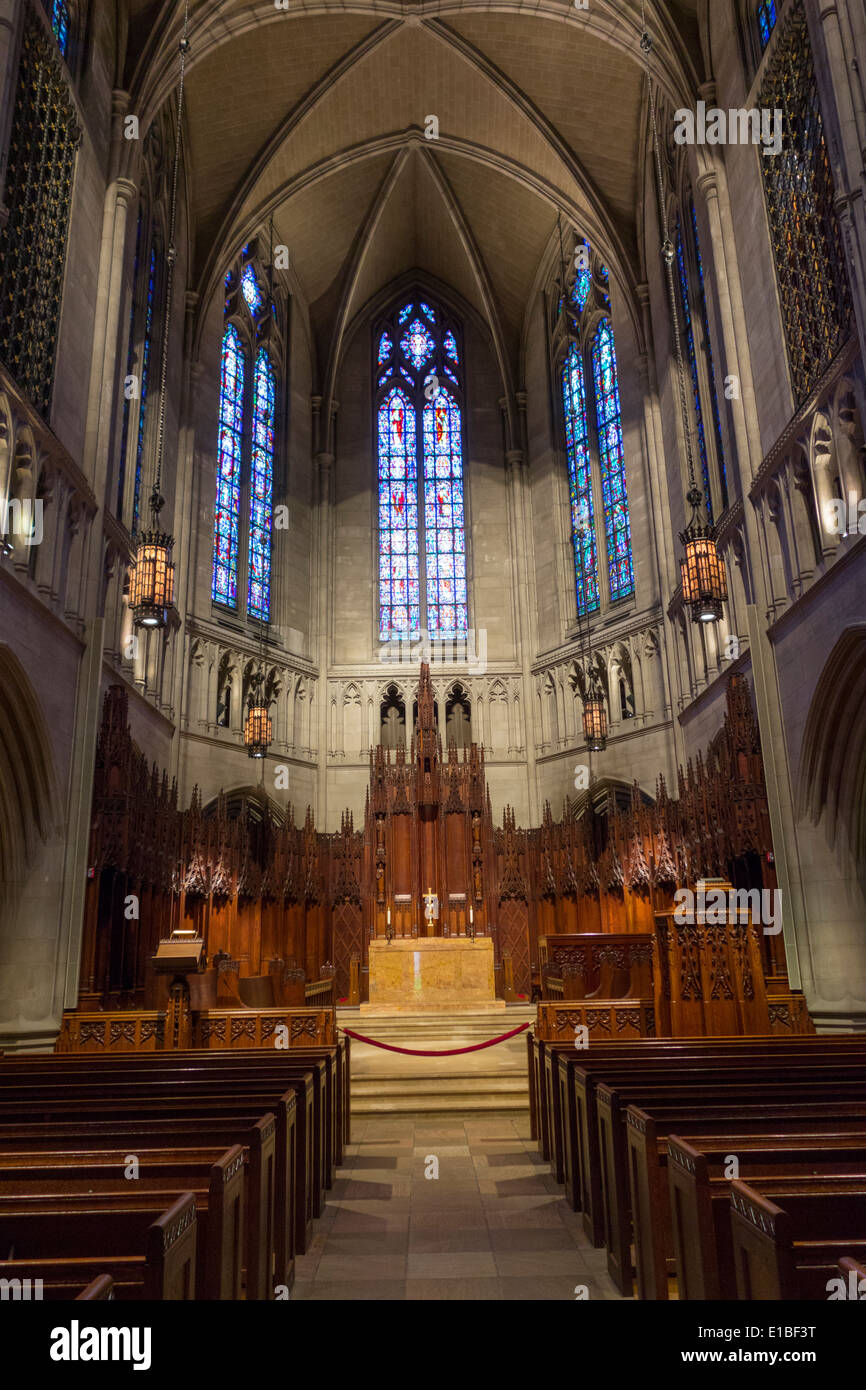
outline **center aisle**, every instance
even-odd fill
[[[606,1273],[605,1251],[592,1249],[582,1233],[580,1213],[572,1213],[530,1138],[528,1111],[514,1114],[460,1114],[452,1117],[408,1114],[353,1116],[353,1136],[308,1254],[298,1259],[293,1299],[350,1300],[575,1300],[575,1285],[585,1286],[590,1300],[620,1298]]]

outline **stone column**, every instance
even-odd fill
[[[316,581],[316,638],[314,648],[323,690],[327,692],[327,676],[330,666],[332,625],[333,575],[334,477],[335,457],[333,453],[319,452],[316,456],[318,491],[316,530],[318,545]],[[327,830],[328,714],[328,700],[324,697],[317,701],[315,728],[308,716],[308,735],[304,746],[312,747],[315,739],[318,773],[318,804],[316,821],[321,830]]]
[[[197,293],[187,293],[185,299],[184,353],[177,454],[178,463],[174,483],[172,526],[175,539],[175,604],[183,625],[195,590],[195,578],[198,555],[197,548],[210,533],[207,528],[199,528],[198,521],[204,514],[200,480],[195,465],[196,431],[195,427],[197,394],[202,375],[201,363],[192,360],[192,349],[199,298]],[[184,702],[190,698],[184,687],[184,661],[175,661],[170,701],[176,714],[171,763],[171,776],[179,779],[181,728],[193,726],[196,710]],[[171,640],[184,642],[184,626]]]
[[[536,824],[539,818],[535,747],[537,742],[532,732],[534,720],[533,713],[534,684],[531,671],[533,653],[536,648],[533,598],[534,594],[533,578],[530,573],[530,558],[533,552],[530,540],[530,502],[525,471],[525,456],[522,448],[512,448],[505,451],[507,519],[512,571],[516,602],[517,638],[522,677],[524,735],[522,740],[516,730],[512,735],[513,746],[524,743],[527,769],[529,824]],[[526,394],[520,392],[517,397],[522,427],[525,432]],[[500,403],[504,412],[505,402]]]

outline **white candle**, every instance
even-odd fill
[[[391,920],[391,916],[390,907],[387,910],[387,924],[390,925]]]
[[[474,917],[473,908],[470,904],[469,917],[470,923],[474,923]]]

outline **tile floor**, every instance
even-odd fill
[[[590,1299],[620,1298],[606,1272],[604,1251],[592,1249],[583,1235],[580,1214],[572,1213],[529,1136],[529,1115],[480,1114],[449,1118],[423,1115],[353,1117],[352,1138],[321,1219],[315,1223],[311,1251],[298,1260],[293,1298],[321,1300],[575,1300],[575,1286],[585,1285]],[[438,1178],[424,1177],[432,1156],[438,1160]]]

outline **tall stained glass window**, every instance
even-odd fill
[[[759,160],[763,178],[785,336],[796,403],[801,406],[853,331],[853,312],[843,240],[836,211],[834,183],[825,136],[806,17],[801,3],[789,9],[783,31],[778,35],[758,103],[761,108],[782,110],[782,152]]]
[[[8,216],[0,232],[0,357],[23,392],[46,419],[50,414],[73,176],[80,131],[55,43],[37,14],[26,6],[19,71],[9,143],[4,195]]]
[[[222,346],[219,426],[213,559],[212,600],[242,614],[261,623],[270,623],[273,609],[272,573],[278,397],[282,358],[275,298],[261,287],[267,281],[258,262],[257,242],[243,246],[238,260],[225,275],[225,329]]]
[[[462,435],[460,407],[444,386],[435,398],[426,404],[423,416],[425,557],[426,563],[427,628],[432,639],[452,640],[468,630]]]
[[[418,532],[416,415],[414,407],[400,387],[393,387],[379,405],[377,427],[379,490],[379,569],[380,641],[417,636],[421,626],[420,580]]]
[[[580,352],[572,342],[567,353],[562,372],[566,440],[578,610],[581,615],[597,610],[600,604],[597,556],[584,370]]]
[[[263,347],[257,355],[254,382],[253,430],[250,499],[250,529],[248,611],[251,616],[267,622],[270,611],[270,587],[275,401],[276,394],[274,369],[267,351]]]
[[[215,522],[212,597],[214,601],[233,607],[237,600],[237,581],[241,475],[244,422],[244,389],[245,361],[240,336],[236,327],[230,323],[224,334],[222,352]]]
[[[776,0],[760,0],[757,13],[762,50],[766,49],[776,23],[777,15]]]
[[[379,632],[381,642],[413,638],[426,631],[433,640],[448,641],[465,637],[469,627],[465,521],[461,353],[458,328],[438,306],[420,298],[404,303],[376,329],[374,348],[379,514]]]
[[[593,342],[592,354],[604,519],[611,601],[633,594],[634,583],[629,512],[626,483],[620,401],[613,331],[609,320],[605,319],[600,323]]]
[[[635,591],[619,390],[613,332],[610,320],[610,273],[586,239],[577,238],[573,268],[551,302],[557,357],[561,351],[560,377],[578,617],[599,613],[606,603],[630,597]],[[603,586],[601,576],[606,562],[608,582]]]

